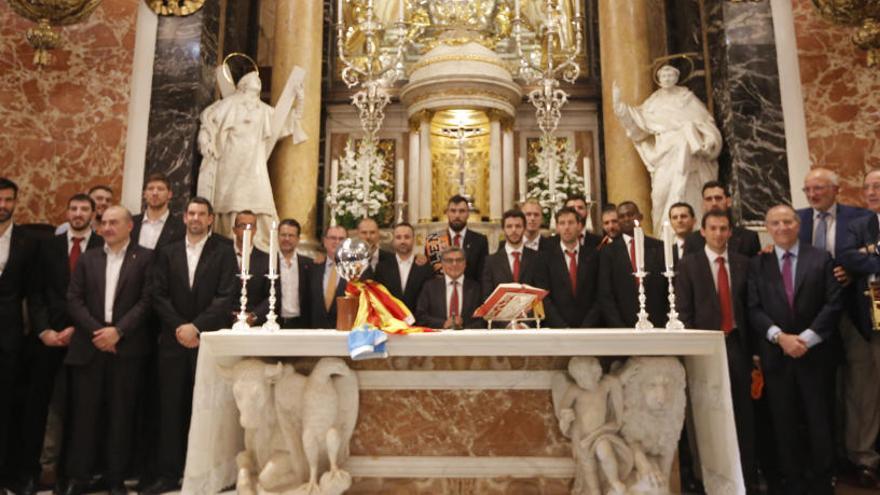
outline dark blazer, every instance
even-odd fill
[[[868,341],[874,332],[872,320],[870,315],[871,307],[870,297],[866,295],[870,275],[880,274],[880,255],[859,251],[869,245],[875,245],[880,238],[880,227],[876,213],[850,221],[842,240],[838,235],[836,239],[836,245],[837,261],[855,278],[854,288],[850,297],[856,302],[856,308],[854,321],[861,334]]]
[[[399,267],[396,256],[392,254],[390,259],[381,260],[377,266],[375,280],[385,286],[390,293],[402,301],[411,312],[415,311],[419,296],[426,281],[430,280],[434,276],[434,272],[430,264],[418,265],[413,261],[405,287],[401,287]]]
[[[112,325],[118,328],[121,338],[115,347],[120,358],[146,356],[150,348],[150,333],[143,327],[150,304],[151,286],[150,270],[153,262],[153,251],[130,242],[127,248],[118,279],[112,314]],[[70,365],[87,365],[98,351],[91,340],[95,331],[106,326],[104,319],[107,255],[103,249],[91,249],[82,254],[78,262],[68,288],[68,312],[75,326],[65,362]]]
[[[0,351],[12,353],[20,349],[24,336],[24,330],[23,299],[39,298],[40,284],[40,278],[38,273],[34,277],[34,271],[37,267],[36,258],[38,251],[38,243],[32,236],[28,234],[18,225],[12,225],[9,255],[5,268],[0,275]],[[33,313],[33,308],[28,310]]]
[[[425,283],[418,299],[416,314],[417,325],[441,330],[447,318],[448,311],[446,303],[446,280],[445,276],[433,278]],[[463,287],[461,315],[464,328],[483,328],[483,323],[481,319],[473,317],[473,312],[481,305],[479,283],[470,280],[465,277]]]
[[[731,237],[728,243],[729,252],[737,252],[749,258],[753,257],[761,251],[761,247],[759,237],[757,233],[748,229],[734,225]],[[685,255],[699,252],[703,250],[705,246],[705,240],[699,229],[688,235],[685,239]]]
[[[68,312],[67,293],[71,275],[69,268],[69,257],[67,233],[56,235],[42,242],[40,248],[39,259],[43,280],[41,295],[35,312],[38,316],[33,323],[34,337],[47,328],[59,331],[74,324]],[[84,252],[93,249],[103,247],[104,239],[96,233],[92,233],[86,246],[81,246]]]
[[[683,257],[679,263],[675,280],[676,304],[680,319],[688,329],[720,330],[721,326],[720,304],[709,259],[703,251]],[[735,322],[740,343],[746,356],[752,356],[749,344],[749,317],[747,312],[748,296],[748,273],[749,259],[740,254],[728,251],[729,274],[731,287],[731,296]]]
[[[268,273],[269,259],[267,253],[257,248],[253,248],[250,255],[250,260],[249,273],[251,276],[247,283],[247,298],[248,296],[247,308],[248,312],[256,313],[256,308],[264,306],[268,309],[269,285],[269,281],[266,277]],[[236,257],[236,274],[240,273],[240,267],[237,254]],[[238,291],[236,295],[240,298],[240,282],[237,287]],[[237,304],[234,311],[238,311],[240,308]]]
[[[312,267],[314,264],[312,258],[297,254],[297,262],[299,285],[298,295],[300,307],[300,316],[307,322],[310,316],[310,276]],[[255,307],[253,311],[256,315],[258,324],[264,323],[269,310],[269,302],[268,297]],[[284,295],[280,276],[275,282],[276,301],[274,310],[279,319],[281,316],[281,306]],[[279,255],[279,269],[281,265],[280,253]],[[267,293],[268,295],[269,285],[267,278]]]
[[[550,246],[542,253],[548,281],[547,286],[550,292],[544,302],[547,325],[558,328],[596,327],[600,325],[601,315],[597,299],[598,295],[599,253],[596,248],[599,243],[596,239],[589,238],[579,249],[578,256],[577,291],[573,295],[568,268],[569,261],[558,242]]]
[[[186,229],[180,216],[170,213],[163,227],[155,247],[156,251],[169,244],[183,239],[186,233]],[[140,213],[132,217],[133,223],[133,229],[131,233],[131,241],[138,243],[145,213]]]
[[[461,242],[461,246],[465,253],[466,261],[465,277],[475,282],[479,283],[485,260],[488,254],[488,241],[486,236],[468,228]],[[444,232],[447,238],[449,247],[453,245],[453,239],[448,237],[448,229]]]
[[[481,296],[484,302],[499,284],[514,282],[512,270],[509,262],[508,255],[504,247],[500,247],[494,254],[487,256],[481,279]],[[517,282],[549,290],[549,284],[546,266],[541,255],[535,250],[523,249],[520,262],[520,278]]]
[[[821,364],[832,357],[831,348],[825,344],[836,330],[842,306],[840,299],[840,287],[833,275],[833,261],[828,253],[817,249],[808,244],[799,243],[794,284],[794,312],[790,310],[785,293],[778,260],[775,251],[764,253],[750,260],[748,280],[749,292],[749,308],[753,347],[757,350],[765,370],[773,370],[781,366],[788,357],[784,355],[780,347],[767,340],[766,333],[771,326],[776,325],[786,333],[798,334],[809,328],[821,337],[823,342],[813,348],[799,360],[805,367],[812,363]]]
[[[622,234],[609,245],[600,250],[599,259],[599,302],[605,326],[612,328],[632,328],[637,323],[639,310],[638,295],[638,283],[634,276],[626,242]],[[665,270],[663,255],[663,243],[653,238],[645,237],[645,268],[648,274],[644,281],[646,296],[646,307],[651,323],[658,328],[666,326],[668,307],[667,294],[667,281],[662,274]]]
[[[312,328],[321,329],[335,329],[337,324],[337,306],[335,297],[329,310],[325,309],[324,300],[323,277],[329,265],[326,260],[320,264],[315,264],[310,268],[309,287],[309,296],[312,303],[310,306],[310,324]],[[345,289],[347,284],[346,280],[340,277],[338,280],[336,291],[336,297],[345,295]]]
[[[848,228],[851,222],[860,218],[872,216],[872,212],[866,209],[842,204],[837,204],[835,227],[835,256],[840,254],[841,241],[846,237]],[[812,244],[814,215],[814,211],[811,207],[796,210],[801,222],[799,233],[799,238],[802,243],[808,244]]]
[[[154,307],[161,321],[161,329],[159,338],[160,354],[182,354],[188,350],[177,342],[175,332],[177,327],[190,322],[201,332],[216,331],[230,326],[240,291],[240,283],[236,283],[237,264],[231,240],[212,233],[205,243],[195,271],[193,287],[189,286],[185,239],[170,244],[159,250],[155,276]]]

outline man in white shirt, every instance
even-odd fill
[[[480,304],[480,291],[479,284],[465,277],[466,259],[464,252],[460,247],[450,246],[441,253],[441,260],[443,275],[427,282],[424,286],[417,303],[416,318],[418,325],[439,329],[449,329],[478,328],[482,326],[482,321],[473,317],[473,313]]]
[[[143,197],[146,207],[143,213],[137,215],[133,218],[134,226],[131,239],[146,248],[156,250],[183,237],[185,233],[185,228],[179,216],[171,214],[169,206],[173,195],[169,181],[163,173],[154,173],[147,178],[144,186]]]
[[[506,283],[519,283],[548,289],[546,268],[536,250],[525,249],[524,242],[524,235],[526,218],[523,212],[519,210],[507,210],[502,217],[502,227],[505,239],[504,246],[491,255],[487,257],[481,280],[481,295],[484,301],[493,292],[498,285]]]
[[[578,235],[580,244],[583,245],[585,237],[592,232],[592,225],[590,211],[590,205],[583,196],[578,195],[568,197],[565,203],[565,206],[574,209],[577,213],[580,219],[581,231]]]
[[[529,199],[520,207],[525,217],[525,230],[523,238],[524,247],[537,251],[542,250],[542,244],[546,244],[547,241],[541,233],[541,228],[543,221],[543,211],[539,202],[535,199]]]
[[[672,205],[668,213],[670,224],[675,234],[675,245],[673,250],[674,258],[676,262],[681,259],[684,253],[684,246],[685,240],[693,231],[696,223],[695,214],[692,206],[684,202],[679,202]]]
[[[279,316],[278,322],[282,329],[300,329],[309,328],[309,306],[310,302],[308,296],[309,278],[313,262],[311,258],[298,254],[297,247],[300,240],[300,223],[294,219],[284,219],[279,223],[278,242],[280,253],[278,263],[278,272],[279,278],[276,282],[276,305],[274,309]],[[263,306],[257,310],[260,320],[265,320],[265,316],[268,312],[268,299]]]
[[[395,253],[391,258],[380,261],[376,269],[376,281],[384,285],[392,295],[396,297],[404,303],[411,312],[415,309],[419,296],[425,282],[433,276],[433,269],[424,262],[420,263],[417,255],[413,251],[415,234],[412,226],[405,222],[396,225],[392,232],[393,236],[392,243]]]
[[[95,201],[95,217],[92,223],[92,230],[97,231],[100,226],[100,221],[105,210],[113,203],[114,195],[113,189],[106,185],[100,184],[90,188],[87,194]],[[66,232],[70,227],[69,223],[65,222],[56,228],[55,234],[61,234]]]

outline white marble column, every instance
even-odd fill
[[[490,123],[489,177],[489,217],[492,222],[500,221],[502,214],[502,147],[501,124],[497,117],[493,117]]]
[[[420,159],[420,141],[419,130],[411,130],[409,134],[409,153],[408,176],[407,186],[408,208],[408,222],[414,225],[418,222],[420,210],[420,171],[419,167]]]
[[[508,128],[503,131],[502,138],[502,146],[503,150],[502,161],[503,168],[502,177],[503,192],[502,196],[503,200],[502,205],[503,211],[507,211],[515,206],[515,175],[514,152],[514,134],[512,129]]]
[[[419,206],[419,222],[430,222],[432,217],[432,162],[430,140],[430,118],[424,115],[420,123],[419,134],[419,146],[420,150],[418,162],[420,182],[419,193],[420,197]]]

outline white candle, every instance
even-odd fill
[[[556,173],[555,160],[548,160],[548,186],[550,194],[551,202],[551,216],[555,216],[555,214],[557,207]]]
[[[662,228],[662,232],[664,245],[664,258],[666,269],[672,269],[674,265],[674,259],[673,252],[674,240],[673,231],[668,220],[664,220]]]
[[[526,161],[524,157],[519,157],[518,168],[520,195],[520,199],[524,201],[524,200],[528,199],[527,171]]]
[[[269,254],[269,276],[275,276],[277,272],[278,252],[278,230],[277,221],[273,220],[270,233]]]
[[[242,251],[241,272],[246,275],[249,274],[249,270],[251,249],[251,244],[252,230],[250,225],[247,225],[243,234]]]
[[[637,271],[644,272],[644,232],[636,219],[635,223],[634,234],[636,262]]]
[[[405,2],[404,0],[400,0],[399,3],[399,23],[403,23],[405,19]]]
[[[337,22],[338,24],[342,24],[343,20],[343,0],[338,0],[337,3]]]
[[[405,177],[404,166],[404,162],[402,159],[398,159],[396,163],[395,179],[396,179],[395,191],[396,203],[402,203],[404,196],[404,181]]]
[[[575,0],[573,1],[574,7],[574,16],[575,18],[580,17],[581,13],[580,12],[580,4],[582,0]]]
[[[591,200],[591,162],[589,157],[585,157],[583,160],[584,197],[589,203]]]
[[[338,172],[339,164],[337,159],[333,159],[331,162],[331,194],[335,200],[336,199],[338,183]]]
[[[520,0],[515,0],[514,16],[515,20],[520,18]]]

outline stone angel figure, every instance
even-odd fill
[[[625,495],[627,488],[624,482],[633,470],[634,462],[632,451],[620,435],[621,421],[623,414],[623,394],[620,381],[613,375],[602,376],[602,369],[597,357],[574,357],[569,360],[568,371],[571,378],[562,373],[556,376],[551,384],[553,404],[562,433],[571,440],[576,469],[575,481],[571,493],[575,495],[596,495],[604,493],[619,495]],[[602,485],[607,486],[607,490],[602,490]]]
[[[235,214],[243,210],[251,210],[258,216],[258,223],[256,244],[265,248],[273,219],[277,216],[267,165],[268,158],[277,141],[291,135],[295,144],[303,141],[307,138],[301,126],[304,97],[303,88],[304,70],[295,66],[275,108],[259,100],[262,86],[258,73],[254,71],[243,76],[232,91],[228,80],[220,84],[222,98],[204,109],[200,118],[201,125],[198,137],[199,149],[203,156],[198,178],[197,194],[211,200],[216,216],[214,231],[230,236]],[[222,66],[218,72],[218,80],[228,73]]]
[[[613,110],[633,143],[650,174],[652,187],[652,214],[654,221],[654,232],[659,232],[672,204],[683,201],[696,208],[702,201],[702,185],[709,180],[717,180],[718,174],[717,158],[722,148],[722,137],[706,107],[688,88],[677,85],[680,71],[672,66],[664,65],[657,70],[658,89],[639,106],[631,106],[621,101],[619,85],[615,82],[612,90]]]

